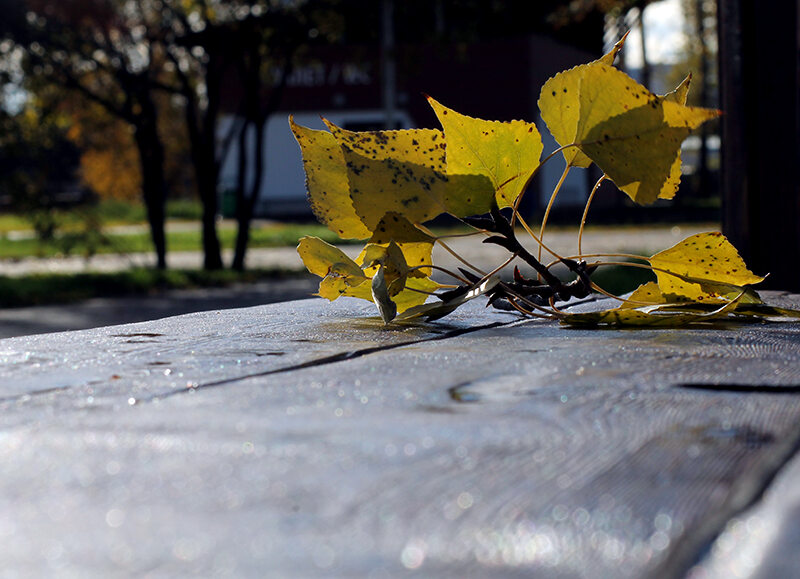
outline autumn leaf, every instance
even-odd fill
[[[343,295],[370,299],[365,296],[371,296],[369,288],[361,287],[370,285],[364,283],[368,279],[358,265],[342,251],[320,239],[315,237],[302,237],[299,241],[297,250],[307,269],[313,274],[323,278],[319,288],[318,295],[332,301]]]
[[[466,116],[444,106],[429,96],[429,103],[436,114],[443,128],[446,141],[446,167],[449,175],[483,175],[490,179],[496,191],[496,198],[499,208],[513,206],[515,200],[523,190],[539,164],[543,146],[539,132],[534,123],[519,121],[504,122],[483,120]]]
[[[747,286],[759,283],[766,278],[754,274],[750,271],[732,244],[718,231],[693,235],[670,248],[656,254],[648,260],[654,269],[660,291],[671,301],[678,299],[701,301],[731,299],[741,292]],[[760,299],[754,291],[748,290],[742,300],[747,303],[760,303]]]
[[[409,267],[414,268],[408,274],[413,277],[427,277],[431,275],[432,269],[419,266],[432,265],[432,252],[435,239],[417,228],[402,215],[394,212],[386,214],[376,226],[369,243],[386,247],[392,242],[397,243]],[[364,252],[356,259],[363,262]]]
[[[668,302],[664,296],[656,282],[648,282],[639,286],[619,307],[619,309],[634,309],[646,305],[663,304]]]
[[[424,303],[430,294],[440,288],[440,284],[426,277],[420,278],[411,277],[401,252],[398,258],[399,247],[395,244],[391,250],[375,245],[371,246],[367,272],[339,249],[315,237],[304,237],[300,240],[297,250],[305,265],[310,272],[322,278],[317,295],[332,301],[342,296],[359,298],[374,302],[374,285],[380,285],[381,281],[373,282],[375,274],[381,269],[383,280],[398,313],[410,308]],[[388,266],[389,280],[385,279],[387,271],[382,269]],[[379,294],[383,300],[383,295],[379,286]],[[385,301],[379,306],[387,307]],[[387,310],[381,310],[382,317]]]
[[[577,140],[581,111],[581,104],[578,98],[582,81],[581,73],[588,67],[598,64],[613,66],[616,57],[623,47],[628,35],[627,31],[610,51],[597,60],[561,73],[549,79],[541,89],[538,105],[541,115],[552,135],[559,144],[563,146],[572,144]],[[588,157],[576,146],[569,146],[562,151],[568,166],[587,168],[592,164],[592,160]]]
[[[539,103],[543,118],[560,145],[575,144],[590,159],[624,192],[639,204],[650,204],[660,197],[672,197],[678,188],[680,173],[673,170],[683,141],[695,127],[720,115],[716,110],[685,106],[676,99],[657,96],[617,69],[597,61],[573,68],[550,79],[543,88]],[[570,152],[571,148],[564,150],[568,163],[577,166],[587,166],[585,159]]]
[[[665,328],[684,327],[693,324],[711,322],[734,313],[738,303],[738,298],[707,312],[699,312],[665,311],[658,305],[636,308],[618,308],[594,312],[569,313],[562,315],[560,322],[567,325],[576,326],[654,327]]]
[[[291,116],[289,120],[291,129],[301,148],[306,176],[306,183],[311,209],[318,220],[344,239],[364,239],[370,236],[370,232],[364,225],[356,213],[352,203],[344,157],[338,143],[329,132],[312,129],[295,124]]]
[[[666,101],[673,102],[681,105],[685,105],[687,101],[692,75],[690,73],[674,90],[661,97]],[[667,182],[678,185],[682,175],[682,166],[681,151],[679,149],[671,167]],[[663,187],[658,197],[660,199],[673,199],[678,190],[678,186],[673,187]]]
[[[387,212],[402,213],[411,223],[422,223],[444,213],[462,217],[488,212],[495,191],[487,177],[476,175],[448,175],[445,162],[445,143],[442,131],[426,129],[392,131],[350,132],[327,122],[331,133],[341,147],[348,176],[350,195],[355,212],[369,230],[373,231]]]

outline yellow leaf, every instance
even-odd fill
[[[419,266],[432,264],[432,251],[435,239],[418,229],[403,216],[397,213],[390,212],[378,223],[372,236],[368,243],[384,246],[388,246],[391,242],[396,242],[410,267],[417,268],[410,271],[409,275],[413,277],[427,277],[431,275],[431,268],[419,268]],[[363,262],[363,254],[355,261]]]
[[[290,126],[302,150],[308,195],[311,207],[317,219],[343,238],[365,239],[371,234],[358,217],[351,201],[345,161],[340,146],[329,132],[315,130],[295,124],[290,116]]]
[[[358,265],[339,249],[315,237],[303,237],[298,246],[298,252],[307,268],[312,273],[322,278],[317,295],[333,301],[341,296],[353,297],[373,301],[372,283],[363,283],[372,279]],[[440,284],[428,278],[401,277],[400,272],[404,266],[405,261],[397,246],[390,250],[375,245],[371,248],[373,259],[386,259],[390,254],[391,266],[394,270],[392,279],[388,280],[388,289],[399,312],[424,303],[429,294],[441,288]],[[374,267],[372,271],[373,275],[378,268]]]
[[[692,75],[690,73],[672,92],[668,93],[662,97],[666,101],[674,102],[681,105],[685,105],[687,101]],[[679,149],[676,157],[670,169],[670,173],[668,179],[669,183],[679,184],[682,173],[681,168],[682,165],[681,152]],[[673,199],[679,187],[675,187],[663,187],[658,197],[661,199]]]
[[[410,308],[423,304],[429,296],[427,295],[441,288],[440,284],[429,278],[415,278],[409,277],[406,281],[405,289],[392,298],[396,305],[398,313],[402,313]]]
[[[662,96],[663,100],[677,103],[681,105],[686,105],[689,90],[692,78],[691,72],[684,79],[673,91]]]
[[[648,282],[639,286],[619,307],[619,309],[635,309],[647,305],[667,303],[667,301],[661,292],[656,282]]]
[[[583,76],[590,65],[582,65],[558,74],[550,79],[543,85],[538,102],[541,118],[546,124],[554,139],[562,146],[570,145],[578,141],[578,129],[581,116],[581,106],[580,95]],[[590,166],[593,161],[576,146],[571,146],[564,149],[562,153],[568,165],[585,168]]]
[[[542,87],[538,104],[541,116],[556,141],[562,146],[574,143],[577,139],[577,133],[581,112],[581,105],[579,98],[585,68],[600,64],[612,67],[617,55],[622,49],[629,32],[628,30],[620,39],[609,52],[596,61],[563,72],[549,79]],[[592,164],[592,160],[588,157],[576,146],[565,148],[562,153],[568,165],[578,167],[587,168]]]
[[[409,268],[403,253],[398,245],[393,241],[386,246],[373,244],[368,244],[361,253],[359,257],[362,261],[362,269],[374,278],[382,269],[386,285],[391,296],[397,295],[405,287],[407,278],[409,274]]]
[[[463,115],[444,106],[432,98],[427,97],[443,128],[446,141],[446,165],[448,175],[483,175],[490,179],[496,191],[496,199],[500,208],[512,206],[539,164],[543,146],[539,132],[534,123],[519,121],[503,122],[478,119]]]
[[[728,316],[734,312],[739,302],[738,298],[723,304],[718,308],[708,312],[690,313],[667,311],[660,310],[658,306],[653,306],[635,309],[631,308],[619,308],[595,312],[588,312],[562,315],[560,322],[567,325],[578,326],[657,327],[681,327],[698,323],[704,323]]]
[[[697,126],[719,115],[719,111],[682,105],[675,97],[666,98],[657,96],[617,69],[597,61],[586,65],[582,65],[555,76],[545,84],[539,103],[543,118],[558,142],[563,145],[573,143],[590,159],[595,162],[616,185],[638,203],[649,204],[660,198],[671,198],[677,190],[680,176],[679,167],[676,163],[682,141]],[[588,167],[587,161],[568,148],[564,152],[569,164]]]
[[[362,285],[369,286],[363,283],[368,279],[357,264],[339,249],[315,237],[302,237],[299,242],[297,250],[307,269],[313,274],[323,278],[319,288],[318,295],[332,301],[343,295],[367,299],[363,288],[355,290]],[[367,287],[366,294],[371,296]]]
[[[629,30],[617,41],[610,51],[596,61],[609,66],[613,66],[615,59],[617,55],[622,49],[627,38],[631,30]]]
[[[665,296],[700,301],[708,301],[722,298],[733,299],[746,286],[759,283],[766,278],[754,274],[749,270],[733,245],[720,232],[708,232],[691,236],[672,247],[652,256],[649,261],[655,271],[659,288]],[[744,303],[760,303],[757,294],[751,290],[742,298]]]
[[[425,129],[365,132],[351,132],[327,123],[331,133],[340,145],[343,153],[349,182],[350,196],[356,213],[369,230],[373,231],[387,212],[401,213],[412,223],[423,223],[445,212],[462,217],[488,212],[495,191],[486,177],[473,175],[447,175],[445,161],[445,141],[441,131]]]

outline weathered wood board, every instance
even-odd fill
[[[688,330],[573,330],[483,309],[477,302],[436,324],[385,329],[360,303],[308,301],[190,315],[139,324],[0,341],[0,454],[5,474],[0,480],[0,569],[12,576],[160,576],[391,577],[413,572],[432,577],[606,577],[681,576],[700,562],[706,549],[733,518],[752,507],[795,452],[800,433],[800,324],[756,324]],[[798,296],[772,296],[772,300],[800,306]]]

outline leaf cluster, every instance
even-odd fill
[[[486,294],[492,306],[582,326],[682,326],[728,316],[792,317],[796,314],[765,306],[750,286],[765,279],[750,272],[732,245],[718,232],[695,235],[651,257],[635,256],[631,266],[652,269],[658,281],[639,288],[616,309],[586,314],[569,313],[564,307],[601,289],[590,278],[596,268],[619,263],[602,259],[589,263],[586,257],[616,257],[582,254],[581,236],[591,200],[600,183],[607,180],[640,205],[675,196],[681,176],[680,143],[697,127],[719,116],[720,111],[686,105],[691,76],[686,78],[671,94],[656,95],[612,65],[624,39],[599,60],[559,73],[543,85],[538,103],[542,118],[560,147],[542,159],[542,139],[534,123],[522,121],[500,122],[467,117],[428,97],[442,128],[351,132],[326,121],[328,131],[317,131],[289,122],[303,153],[310,203],[317,218],[342,238],[367,241],[356,260],[317,238],[303,238],[297,250],[309,270],[322,278],[318,295],[333,300],[345,295],[373,301],[385,323],[417,317],[433,319],[446,315],[468,300]],[[565,161],[564,173],[596,164],[603,173],[584,210],[575,256],[559,256],[543,243],[547,212],[536,235],[516,209],[541,164],[560,157]],[[449,214],[470,225],[485,242],[506,248],[510,257],[491,272],[481,271],[467,263],[455,273],[436,266],[431,259],[434,243],[448,249],[445,239],[434,237],[424,224],[442,214]],[[502,269],[521,260],[536,272],[535,278],[526,278],[515,265],[512,280],[502,279]],[[518,239],[518,223],[537,245],[536,255]],[[552,272],[555,265],[566,266],[573,278],[564,282]],[[429,278],[435,270],[448,275],[454,282],[445,286]],[[543,250],[554,255],[550,264],[542,260]]]

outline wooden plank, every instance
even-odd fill
[[[65,378],[70,388],[2,401],[0,453],[6,471],[0,482],[2,569],[22,575],[133,575],[338,576],[397,575],[415,569],[427,576],[546,576],[639,577],[662,570],[680,544],[699,550],[711,539],[702,521],[723,510],[729,516],[752,500],[769,480],[764,467],[786,459],[783,441],[796,435],[800,408],[799,324],[749,325],[698,330],[608,331],[570,330],[546,322],[510,323],[515,318],[470,305],[448,323],[392,331],[355,317],[368,311],[346,303],[330,306],[314,301],[188,316],[102,330],[2,341],[4,387],[9,394]],[[197,388],[182,389],[173,374],[199,382]],[[770,296],[785,305],[800,304],[798,296]],[[500,319],[507,327],[488,327]]]
[[[726,526],[724,531],[712,546],[707,557],[696,568],[696,575],[712,579],[742,576],[761,578],[793,577],[797,575],[798,561],[796,546],[800,539],[800,459],[797,455],[768,489],[761,501],[748,510],[731,519]]]

